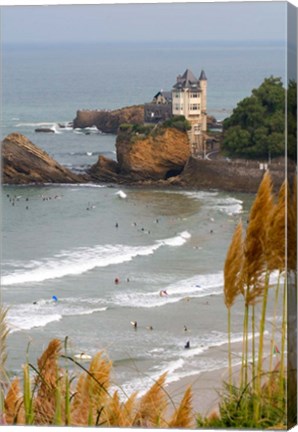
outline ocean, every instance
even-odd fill
[[[33,364],[52,338],[68,339],[68,349],[71,354],[85,353],[91,355],[104,350],[114,363],[114,383],[130,393],[135,390],[142,392],[164,371],[169,371],[168,382],[227,365],[227,314],[223,299],[223,269],[225,257],[234,229],[240,218],[246,222],[253,198],[251,194],[230,193],[214,190],[185,190],[125,187],[103,184],[83,185],[2,186],[2,304],[9,306],[8,321],[11,332],[8,338],[8,369],[11,375],[19,374],[27,352]],[[20,132],[68,168],[80,172],[95,162],[100,154],[115,159],[115,136],[102,133],[93,127],[88,133],[59,125],[67,125],[74,117],[78,109],[112,109],[150,101],[160,89],[167,90],[175,83],[177,75],[189,67],[197,76],[203,68],[208,78],[208,113],[221,120],[230,114],[234,107],[268,76],[285,76],[285,50],[282,44],[162,43],[156,44],[126,43],[46,46],[38,45],[3,46],[2,55],[3,83],[1,139],[12,132]],[[241,307],[234,315],[232,341],[241,341],[242,311]],[[35,133],[38,126],[47,126],[56,129],[54,134]],[[190,350],[183,349],[188,340],[190,344]],[[132,324],[135,320],[138,324],[136,330]]]

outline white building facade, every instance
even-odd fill
[[[207,131],[207,79],[204,71],[202,70],[198,80],[188,68],[181,77],[181,75],[177,76],[177,81],[174,85],[172,91],[172,112],[173,116],[183,115],[191,123],[192,128],[189,132],[189,136],[192,153],[201,154],[205,152],[205,134]]]

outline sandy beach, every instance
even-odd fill
[[[225,392],[224,384],[228,382],[228,356],[227,359],[227,366],[223,368],[219,368],[214,370],[198,372],[198,374],[186,377],[174,382],[168,384],[166,388],[176,407],[180,402],[186,389],[190,386],[192,387],[193,396],[192,399],[194,416],[199,413],[202,417],[210,415],[211,413],[218,412],[219,404],[221,397]],[[235,385],[239,384],[241,363],[241,359],[238,354],[242,348],[242,342],[232,344],[233,357],[232,380]],[[265,370],[269,368],[269,341],[265,339],[265,348],[267,353],[264,357],[264,361],[263,366]],[[279,355],[273,356],[273,367],[279,362]]]
[[[176,407],[181,400],[186,389],[190,386],[192,387],[193,395],[192,401],[193,403],[193,410],[195,414],[198,413],[205,417],[212,412],[217,411],[220,398],[219,394],[223,389],[223,383],[226,378],[227,372],[228,371],[224,368],[217,370],[199,373],[196,375],[179,380],[179,382],[170,383],[166,388]]]

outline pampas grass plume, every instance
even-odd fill
[[[281,271],[285,268],[286,250],[285,246],[286,244],[286,217],[287,195],[287,182],[285,181],[282,185],[279,192],[277,204],[273,208],[268,219],[266,256],[268,269],[272,270],[276,269]]]
[[[237,226],[235,231],[226,257],[224,269],[224,300],[227,308],[230,308],[233,304],[238,294],[243,291],[242,282],[240,277],[241,273],[241,269],[243,264],[243,253],[242,226],[242,222],[240,221]]]
[[[162,427],[164,424],[162,416],[164,411],[167,406],[167,402],[165,397],[165,393],[163,388],[166,380],[167,373],[163,373],[157,380],[153,385],[145,394],[141,399],[139,403],[138,409],[134,421],[134,426],[144,427],[157,426]]]
[[[259,187],[256,198],[253,204],[250,214],[249,223],[247,228],[246,237],[244,245],[244,259],[242,275],[243,281],[246,286],[245,300],[247,304],[254,304],[263,292],[264,286],[262,277],[266,268],[265,251],[267,247],[266,242],[266,232],[269,215],[270,215],[273,207],[272,182],[269,172],[266,172]]]
[[[189,428],[193,427],[193,423],[192,400],[192,391],[190,386],[186,391],[182,400],[179,406],[175,411],[173,416],[169,424],[170,429],[171,428]]]
[[[4,405],[5,413],[5,417],[6,423],[10,425],[17,424],[25,424],[25,420],[23,402],[20,389],[20,382],[19,378],[15,378],[12,382],[6,396]]]

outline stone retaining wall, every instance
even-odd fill
[[[194,157],[190,157],[180,177],[182,181],[185,185],[202,189],[217,189],[229,191],[246,192],[256,193],[265,171],[264,169],[260,169],[260,164],[255,161],[230,162],[221,160],[206,160],[198,159]],[[269,164],[268,168],[273,181],[274,189],[278,190],[285,178],[285,162],[281,160],[278,162]],[[295,172],[295,164],[289,161],[288,176],[291,181]]]

